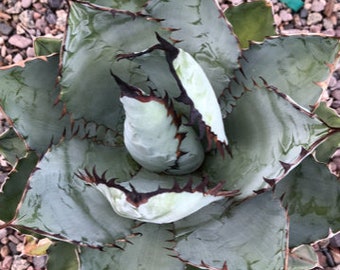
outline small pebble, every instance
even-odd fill
[[[336,109],[340,108],[340,100],[336,100],[332,102],[331,107],[335,109]]]
[[[324,18],[323,21],[323,26],[326,30],[331,29],[333,30],[333,25],[334,27],[332,20],[328,18]]]
[[[308,11],[304,8],[303,7],[300,11],[300,17],[303,18],[307,18],[308,14]]]
[[[46,16],[46,20],[48,24],[52,24],[52,25],[56,24],[57,19],[56,15],[52,12],[48,12]]]
[[[335,31],[332,29],[328,29],[322,32],[322,33],[328,36],[333,36],[331,37],[335,36]]]
[[[22,55],[19,53],[18,53],[14,56],[13,61],[13,63],[17,63],[22,61],[23,59]]]
[[[48,2],[49,6],[53,9],[57,9],[61,6],[62,2],[62,0],[48,0]]]
[[[33,47],[28,47],[26,51],[27,58],[28,57],[34,57],[35,56],[35,52]]]
[[[16,249],[16,245],[18,245],[14,243],[10,241],[10,243],[9,241],[7,245],[9,248],[11,253],[14,254],[18,254],[17,250]]]
[[[317,23],[321,21],[322,21],[323,18],[321,14],[319,13],[310,13],[308,16],[307,21],[307,25],[312,25]]]
[[[33,265],[34,265],[36,269],[40,269],[44,267],[44,265],[46,265],[47,260],[47,256],[36,256],[34,257],[33,258]]]
[[[29,266],[30,265],[28,261],[24,259],[17,256],[15,256],[12,264],[11,270],[26,270]]]
[[[38,12],[34,12],[33,15],[33,19],[36,20],[42,17],[42,15]]]
[[[3,259],[4,258],[10,254],[10,251],[7,245],[5,245],[1,247],[0,251],[0,255]]]
[[[8,236],[8,239],[15,244],[17,244],[21,241],[15,237],[15,236],[11,234],[11,235]]]
[[[46,19],[45,21],[44,17],[37,19],[35,23],[36,28],[40,30],[42,33],[46,33],[45,31],[46,25],[47,27]]]
[[[328,84],[328,87],[331,88],[335,87],[335,86],[337,82],[336,78],[333,76],[331,76]]]
[[[311,25],[310,28],[310,32],[315,33],[320,33],[322,28],[322,25],[321,24],[317,24],[315,25]]]
[[[282,20],[280,16],[278,14],[274,14],[274,21],[276,26],[282,25],[281,24]]]
[[[324,10],[326,3],[326,1],[324,0],[314,0],[312,3],[311,10],[315,12],[320,12]]]
[[[6,10],[6,13],[9,14],[19,14],[22,8],[21,3],[21,1],[17,1],[14,6]]]
[[[35,25],[33,19],[33,13],[35,13],[31,10],[24,10],[24,11],[20,13],[19,18],[20,21],[24,27],[29,28],[33,28]]]
[[[1,237],[0,243],[4,245],[6,245],[9,241],[8,237],[6,236],[2,238]]]
[[[281,10],[279,14],[282,20],[282,21],[287,22],[292,20],[293,18],[292,14],[287,11],[288,10]]]
[[[32,40],[23,36],[15,34],[16,35],[14,35],[10,37],[8,42],[12,45],[21,49],[25,49],[26,48],[32,44]]]
[[[0,269],[3,270],[11,270],[11,266],[13,261],[13,257],[11,256],[7,256],[3,259]]]
[[[0,229],[0,239],[1,239],[7,236],[7,231],[4,227],[3,229]]]
[[[16,34],[21,35],[25,34],[26,30],[22,25],[23,24],[19,23],[16,25]]]
[[[14,28],[6,23],[0,23],[0,34],[7,36],[11,34],[11,33],[14,29]]]
[[[339,100],[340,100],[340,89],[336,89],[336,90],[331,91],[331,95],[334,99]]]
[[[27,9],[28,8],[32,5],[32,0],[21,0],[21,4],[23,8]]]

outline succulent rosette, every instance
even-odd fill
[[[334,110],[328,107],[325,93],[329,79],[338,61],[340,48],[339,39],[314,35],[276,36],[270,5],[265,2],[248,3],[222,11],[214,1],[145,0],[137,1],[70,1],[67,31],[62,44],[41,37],[35,41],[37,56],[20,64],[0,69],[0,105],[8,117],[10,128],[0,136],[1,153],[13,168],[0,190],[0,219],[5,221],[4,225],[50,237],[57,243],[49,248],[49,267],[63,269],[241,269],[312,269],[321,265],[320,254],[326,254],[336,265],[337,232],[340,228],[338,205],[340,194],[339,175],[332,175],[326,165],[340,142],[340,119]]]

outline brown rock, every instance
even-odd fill
[[[0,242],[1,244],[6,245],[9,241],[8,237],[6,236],[4,237],[0,240]]]
[[[32,44],[32,40],[23,36],[15,34],[16,35],[11,36],[8,41],[10,44],[21,49],[24,49],[28,47]]]
[[[324,9],[324,13],[326,17],[330,17],[333,12],[335,3],[335,0],[331,0],[327,1],[327,2]]]
[[[13,235],[9,235],[8,238],[9,240],[15,244],[17,244],[21,241]]]
[[[1,257],[4,258],[10,254],[10,251],[7,245],[5,245],[1,247],[0,252]]]

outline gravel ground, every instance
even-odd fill
[[[3,0],[0,4],[0,67],[5,66],[19,62],[29,57],[34,57],[33,42],[34,38],[40,36],[62,37],[65,29],[67,14],[67,6],[64,0]],[[282,34],[310,33],[323,33],[324,35],[340,37],[340,5],[339,0],[305,0],[303,8],[298,12],[293,12],[283,4],[277,0],[272,0],[274,17],[278,32]],[[0,269],[3,270],[45,269],[46,257],[31,257],[22,255],[23,241],[23,236],[12,229],[0,229]],[[330,106],[336,110],[340,115],[340,66],[339,66],[330,81],[328,89]],[[332,160],[329,165],[330,169],[334,172],[340,172],[340,149],[334,155]],[[0,169],[2,172],[0,179],[0,185],[9,168],[5,161],[0,158]],[[220,0],[222,8],[232,4],[236,5],[245,1],[241,0],[234,0],[230,1]],[[6,123],[2,119],[0,129],[6,128]]]

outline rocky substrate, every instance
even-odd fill
[[[42,36],[46,36],[62,38],[65,32],[67,15],[67,6],[65,0],[2,0],[0,4],[0,67],[17,63],[29,57],[34,57],[33,41],[35,37]],[[278,32],[282,34],[315,33],[321,33],[328,36],[340,37],[340,4],[335,0],[305,0],[303,8],[297,12],[293,12],[283,4],[277,0],[272,0],[274,17]],[[22,254],[23,246],[24,236],[13,229],[10,228],[6,229],[0,229],[0,269],[3,270],[45,269],[46,261],[46,257],[31,257]],[[330,106],[340,114],[340,65],[330,80],[328,89]],[[335,173],[340,171],[340,149],[334,155],[329,165],[330,170]],[[6,161],[0,158],[0,187],[10,169]],[[234,0],[230,1],[220,0],[220,4],[224,8],[232,4],[236,5],[245,1],[241,0]],[[5,118],[0,116],[1,120],[0,132],[7,127]]]
[[[5,229],[0,229],[0,249],[1,263],[0,270],[41,270],[46,269],[46,265],[47,257],[45,256],[27,256],[22,254],[24,246],[24,237],[25,236],[10,228]]]

